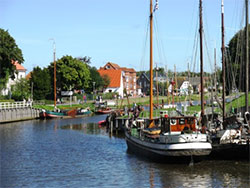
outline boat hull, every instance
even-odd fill
[[[250,155],[249,150],[250,152],[250,147],[249,143],[244,144],[228,143],[226,144],[213,144],[213,148],[212,151],[209,156],[209,159],[213,159],[214,160],[218,159],[233,160],[241,159],[246,160],[250,160]]]
[[[94,113],[99,114],[108,114],[112,112],[112,110],[98,110]]]
[[[138,154],[144,157],[149,158],[154,161],[161,162],[167,162],[188,163],[192,161],[196,162],[200,161],[211,153],[211,144],[209,143],[181,143],[165,144],[151,143],[143,141],[130,135],[126,132],[125,131],[125,135],[128,148],[128,151]]]
[[[63,118],[65,115],[66,117],[65,113],[58,112],[46,111],[46,116],[44,117],[49,118]]]

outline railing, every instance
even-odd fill
[[[0,110],[3,109],[10,109],[23,108],[32,107],[32,102],[28,101],[27,102],[25,101],[19,101],[17,102],[0,102]]]

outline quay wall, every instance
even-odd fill
[[[0,123],[5,123],[17,121],[21,121],[33,119],[39,118],[39,113],[40,111],[41,110],[30,107],[26,107],[22,108],[18,108],[4,109],[0,109]]]

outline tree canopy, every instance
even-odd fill
[[[110,83],[110,79],[108,75],[106,74],[105,73],[102,77],[104,83],[103,86],[105,88],[107,88]]]
[[[31,73],[30,84],[32,85],[33,83],[33,98],[36,100],[40,100],[45,99],[52,98],[53,94],[51,93],[53,85],[52,83],[51,85],[51,77],[47,68],[42,69],[39,67],[35,67]]]
[[[96,91],[98,88],[102,88],[104,85],[104,81],[102,77],[101,77],[99,73],[95,67],[89,67],[90,74],[91,80],[90,79],[91,84],[90,82],[89,87],[86,91],[90,93],[91,92],[95,89]]]
[[[14,76],[15,71],[15,67],[12,63],[12,61],[17,61],[21,64],[24,61],[21,49],[19,49],[14,39],[9,33],[9,32],[4,30],[0,28],[0,89],[1,91],[5,87],[8,80],[10,78],[14,79],[15,75]]]
[[[230,82],[226,82],[227,90],[231,90],[235,87],[242,91],[245,91],[245,82],[246,78],[245,71],[245,64],[246,60],[245,56],[246,48],[245,46],[246,42],[245,32],[245,28],[236,33],[229,42],[229,44],[226,51],[227,52],[226,65],[226,80]],[[250,43],[250,36],[249,38],[249,45]],[[248,26],[250,30],[250,25],[248,25]]]
[[[78,89],[85,89],[89,87],[90,77],[90,72],[87,65],[81,61],[76,58],[74,58],[71,56],[63,56],[62,58],[56,61],[56,70],[57,88],[59,88],[62,90]],[[49,67],[48,67],[51,74],[49,75],[54,75],[54,66],[52,62]],[[52,79],[51,78],[53,84],[53,77]]]

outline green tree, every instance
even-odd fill
[[[15,66],[10,62],[14,61],[18,61],[20,64],[24,61],[21,49],[19,49],[13,37],[11,36],[10,36],[9,32],[2,29],[0,29],[0,90],[1,90],[6,87],[6,83],[7,83],[9,78],[15,79]]]
[[[102,77],[104,84],[103,83],[103,88],[107,88],[110,83],[110,79],[108,75],[106,74],[105,73]]]
[[[246,39],[245,34],[245,28],[236,33],[233,37],[229,42],[229,44],[226,50],[227,54],[226,63],[226,80],[230,82],[226,82],[227,90],[231,90],[234,86],[231,81],[235,82],[237,88],[242,91],[245,91],[245,82],[246,78],[245,71],[245,61],[246,63],[245,54],[245,43]],[[248,25],[248,26],[250,30],[250,25]],[[250,42],[250,36],[249,38],[249,44]]]
[[[38,66],[36,67],[35,67],[31,73],[30,84],[32,85],[33,83],[33,99],[38,100],[48,99],[52,99],[53,93],[52,95],[52,90],[53,84],[51,84],[51,77],[47,68],[42,69]]]
[[[63,56],[61,59],[57,60],[56,65],[56,69],[57,89],[59,90],[63,90],[78,89],[86,89],[89,87],[90,77],[90,72],[88,68],[87,64],[71,56]],[[54,75],[54,66],[52,62],[48,68],[50,72],[50,75]],[[52,76],[51,81],[52,84],[54,81]]]
[[[23,78],[19,80],[11,87],[12,97],[12,99],[20,101],[21,100],[25,99],[27,100],[30,96],[31,95],[29,81],[24,78]]]
[[[93,91],[94,89],[97,90],[100,88],[103,88],[104,86],[104,81],[102,77],[101,77],[99,73],[95,67],[89,67],[90,75],[91,79],[90,81],[89,88],[85,91],[89,93]]]

